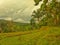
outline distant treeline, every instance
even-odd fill
[[[31,25],[28,23],[22,23],[10,21],[2,20],[0,20],[0,33],[7,32],[13,32],[22,31],[26,31],[31,30]]]

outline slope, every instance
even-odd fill
[[[33,31],[20,32],[12,33],[0,33],[0,45],[60,45],[60,28],[58,27],[42,27],[41,29]],[[8,37],[8,35],[9,35],[9,36]],[[11,35],[12,35],[12,36],[11,37]]]

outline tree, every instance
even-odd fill
[[[40,1],[43,1],[41,0],[34,0],[36,6],[37,5],[38,5]]]
[[[13,32],[14,30],[14,25],[13,21],[7,21],[7,29],[9,32]]]
[[[38,11],[33,11],[33,15],[32,16],[37,19],[38,23],[39,22],[40,14],[40,10],[36,10]]]
[[[43,2],[40,8],[36,10],[40,10],[36,12],[34,10],[35,14],[34,17],[36,18],[37,17],[39,21],[40,16],[43,15],[47,15],[47,19],[48,17],[47,22],[48,20],[48,19],[52,18],[53,22],[52,23],[54,22],[55,26],[56,25],[60,24],[60,20],[59,22],[60,16],[60,2],[59,2],[56,0],[51,0],[53,1],[47,0],[34,0],[35,4],[36,7],[39,3],[39,2],[43,1]],[[50,2],[49,3],[49,1],[50,1]],[[42,12],[42,13],[41,14],[41,12]]]
[[[31,28],[32,30],[35,26],[35,22],[34,18],[31,18],[30,22],[31,26]]]
[[[57,25],[59,24],[59,20],[60,16],[59,18],[60,13],[59,15],[60,11],[59,13],[60,9],[60,2],[57,2],[57,0],[52,0],[51,4],[50,2],[51,11],[51,15],[55,16],[54,17],[54,24]],[[59,11],[58,12],[58,10],[59,10]]]

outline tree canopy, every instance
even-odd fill
[[[43,3],[41,4],[41,7],[39,9],[37,9],[37,11],[33,11],[34,15],[33,16],[34,16],[34,18],[37,18],[38,21],[40,25],[42,20],[43,20],[43,22],[47,22],[47,24],[51,24],[52,25],[51,23],[52,22],[54,25],[59,25],[60,24],[60,21],[59,21],[60,20],[60,2],[57,1],[57,0],[51,0],[51,1],[50,0],[34,0],[35,3],[35,6],[39,5],[39,2],[43,1]],[[44,17],[45,14],[45,17]],[[43,17],[43,18],[42,17]],[[42,18],[42,19],[41,18]],[[46,20],[45,19],[46,19]],[[45,21],[44,21],[45,20]]]

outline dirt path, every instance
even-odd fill
[[[15,36],[17,36],[29,34],[39,32],[42,30],[48,30],[48,27],[42,27],[42,28],[38,30],[32,30],[34,31],[30,30],[32,31],[26,31],[22,32],[24,31],[20,32],[16,32],[6,33],[0,33],[0,36],[10,37]]]
[[[36,30],[34,31],[28,31],[22,32],[18,32],[6,33],[0,33],[0,36],[10,37],[15,36],[17,36],[29,34],[39,32],[41,30]]]

